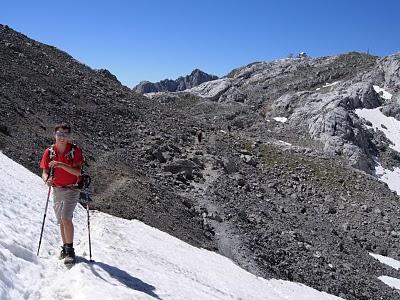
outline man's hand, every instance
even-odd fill
[[[42,175],[42,179],[46,185],[51,186],[53,185],[54,177],[54,169],[52,168],[49,169],[51,170],[47,169],[43,169]]]
[[[49,163],[49,167],[52,168],[63,167],[65,164],[61,162],[57,161],[52,161]]]
[[[45,179],[45,184],[49,186],[52,186],[53,184],[54,177],[53,179],[53,177],[49,177],[49,179],[48,177],[46,181]]]

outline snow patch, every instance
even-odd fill
[[[342,299],[319,291],[298,283],[273,279],[267,280],[256,276],[242,269],[227,258],[210,251],[194,247],[167,234],[136,220],[126,220],[91,210],[91,236],[94,263],[89,263],[88,258],[87,222],[85,209],[78,204],[74,215],[75,235],[74,245],[79,262],[68,271],[58,257],[60,246],[59,231],[51,204],[49,205],[39,258],[36,254],[48,188],[39,177],[0,153],[0,300],[21,299],[84,299],[88,300],[107,299],[230,299],[319,300]]]
[[[375,168],[375,172],[378,177],[380,181],[385,182],[391,190],[396,192],[399,196],[400,194],[400,168],[396,167],[392,170],[383,168],[380,163],[376,161],[377,164]]]
[[[331,83],[327,83],[323,86],[321,87],[316,89],[316,91],[320,90],[320,89],[336,85],[341,82],[339,81],[338,81]]]
[[[378,130],[382,131],[385,135],[392,143],[390,147],[396,151],[400,153],[400,122],[394,118],[385,116],[380,110],[380,107],[372,109],[356,109],[355,112],[359,117],[365,119],[371,123],[374,130]],[[383,168],[377,159],[375,160],[376,164],[375,171],[376,175],[380,181],[384,182],[388,185],[390,189],[394,191],[400,196],[400,168],[396,167],[392,170],[387,169]]]
[[[378,260],[382,263],[387,265],[399,271],[400,267],[400,261],[396,260],[392,258],[373,253],[369,253],[371,256]],[[387,276],[381,276],[377,278],[379,279],[387,285],[393,288],[398,289],[400,290],[400,279]]]
[[[381,97],[382,98],[386,100],[390,100],[392,98],[392,94],[388,92],[376,85],[373,85],[373,87],[376,93],[378,93]]]
[[[377,278],[381,279],[380,280],[389,286],[396,289],[400,290],[400,279],[395,278],[387,276],[381,276]]]
[[[396,260],[392,258],[388,257],[373,253],[369,253],[370,255],[382,263],[387,265],[397,270],[399,270],[400,268],[400,261]]]
[[[278,122],[284,123],[287,122],[288,119],[285,117],[274,117],[273,119]]]
[[[281,140],[278,140],[279,143],[287,146],[292,146],[292,144]]]
[[[372,127],[376,130],[382,131],[389,140],[393,143],[390,147],[396,151],[400,152],[400,122],[394,118],[385,116],[380,110],[380,107],[372,109],[356,109],[355,112],[360,118],[363,118],[372,123]]]
[[[150,92],[148,93],[144,93],[143,96],[144,96],[151,99],[156,96],[162,95],[166,93],[164,92]]]

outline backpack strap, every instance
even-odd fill
[[[54,148],[54,144],[52,144],[49,148],[49,153],[48,151],[49,157],[49,159],[52,161],[57,155],[57,154]]]
[[[73,160],[75,155],[75,151],[77,147],[77,145],[75,144],[71,144],[71,148],[69,152],[65,154],[66,158],[67,156],[69,160]],[[49,148],[49,156],[50,160],[53,160],[56,156],[57,158],[57,153],[54,148],[55,145],[53,143]]]
[[[75,144],[71,144],[71,148],[69,152],[65,155],[68,156],[69,159],[72,160],[74,159],[75,152],[77,145]]]

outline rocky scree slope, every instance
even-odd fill
[[[170,144],[176,155],[180,155],[179,142],[183,145],[190,144],[192,136],[190,130],[192,122],[177,112],[167,110],[155,102],[151,102],[122,85],[104,72],[93,70],[73,59],[70,55],[55,48],[32,40],[6,26],[0,26],[0,150],[13,159],[39,174],[39,161],[45,148],[53,143],[52,128],[58,122],[69,121],[75,130],[74,139],[85,151],[87,162],[87,169],[94,177],[94,193],[95,207],[112,214],[129,219],[136,218],[198,246],[214,249],[213,243],[206,235],[201,223],[201,218],[189,212],[178,194],[160,182],[146,159],[148,147],[155,147],[160,143]]]
[[[397,207],[398,197],[374,177],[374,157],[387,167],[398,166],[398,153],[390,148],[390,143],[381,132],[375,132],[353,112],[357,108],[394,107],[393,100],[398,96],[398,83],[391,77],[385,80],[385,73],[398,69],[398,55],[380,58],[358,53],[351,53],[334,57],[293,59],[254,64],[235,70],[225,77],[179,93],[164,93],[147,96],[153,101],[185,111],[196,119],[205,121],[206,141],[200,150],[193,150],[204,180],[203,188],[196,183],[194,193],[187,193],[188,204],[203,212],[204,222],[213,235],[220,251],[256,274],[296,280],[349,299],[399,299],[397,292],[393,291],[376,278],[383,274],[398,277],[397,271],[384,266],[370,257],[369,251],[398,258]],[[394,94],[391,101],[386,101],[374,86],[382,87]],[[283,117],[288,119],[284,123],[275,120]]]

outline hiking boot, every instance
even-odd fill
[[[66,256],[65,255],[64,262],[66,264],[70,264],[75,262],[75,255],[74,248],[69,246],[66,246],[64,247]]]
[[[61,260],[65,258],[66,256],[65,246],[60,247],[62,248],[62,249],[59,256],[59,260]]]

